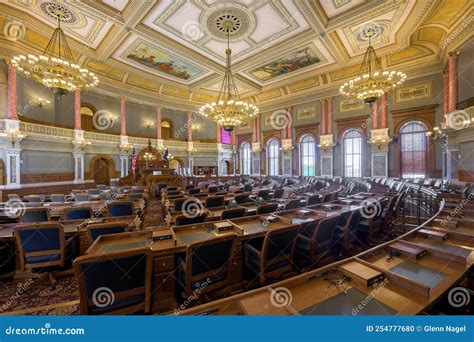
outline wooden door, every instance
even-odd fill
[[[109,167],[109,161],[104,158],[100,158],[95,161],[94,166],[94,171],[93,178],[97,185],[98,184],[103,184],[108,185],[110,180]]]

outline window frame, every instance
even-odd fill
[[[428,128],[426,124],[418,120],[410,120],[403,124],[398,131],[400,140],[399,148],[400,150],[400,177],[404,179],[411,179],[426,178],[428,173],[428,139],[426,135]],[[423,173],[417,174],[415,171],[417,162],[419,162],[419,158],[414,156],[418,153],[416,152],[422,152],[422,164]],[[405,162],[405,155],[411,152],[411,164],[413,168],[410,173],[404,171],[407,166]],[[411,139],[411,149],[405,151],[405,139]],[[414,140],[416,135],[422,139],[417,144],[423,147],[420,149],[415,149],[416,144]],[[422,130],[414,130],[408,131],[409,127],[415,125],[422,126]]]
[[[280,145],[279,141],[275,138],[271,139],[267,142],[267,175],[272,176],[278,176],[279,174],[280,149]],[[274,156],[271,155],[274,151],[276,155]]]
[[[352,177],[357,178],[362,177],[363,172],[362,168],[363,146],[363,135],[359,129],[353,128],[348,128],[344,133],[342,137],[342,141],[343,171],[344,177]],[[359,141],[358,147],[358,152],[354,152],[355,140]],[[348,171],[348,157],[351,156],[351,168],[349,173]],[[351,151],[352,152],[348,153],[348,144],[352,141],[351,147]],[[358,158],[358,170],[354,170],[355,166],[355,162]]]
[[[249,142],[245,141],[240,146],[240,173],[243,175],[251,175],[251,146]],[[248,150],[248,161],[245,155],[246,150],[247,152]],[[245,173],[246,169],[245,165],[246,166],[248,167],[248,173]],[[247,166],[244,164],[248,162]]]
[[[317,160],[317,147],[316,140],[313,135],[309,134],[304,134],[299,140],[299,155],[300,175],[304,177],[309,176],[316,176]],[[309,172],[310,170],[309,163],[312,158],[314,167],[311,175]],[[309,162],[307,168],[304,164],[305,158]],[[309,145],[306,151],[305,150],[304,145]],[[307,156],[305,152],[308,152]]]

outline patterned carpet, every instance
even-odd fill
[[[58,279],[56,286],[54,290],[50,290],[48,278],[40,279],[29,279],[18,281],[13,281],[1,284],[0,295],[0,313],[5,315],[14,314],[24,314],[26,315],[33,314],[67,315],[79,313],[79,308],[77,304],[79,299],[77,284],[73,276]]]

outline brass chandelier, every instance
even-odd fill
[[[240,100],[239,94],[237,90],[236,84],[231,71],[231,60],[230,37],[230,33],[233,29],[234,23],[230,20],[223,25],[227,34],[226,65],[225,75],[218,94],[216,102],[208,103],[202,106],[199,111],[200,115],[217,123],[218,125],[223,126],[226,131],[231,131],[237,126],[239,126],[247,122],[258,115],[259,111],[258,107]]]
[[[339,90],[340,94],[349,97],[361,100],[370,105],[379,97],[402,84],[406,79],[406,74],[399,71],[384,71],[374,49],[371,45],[371,36],[368,35],[369,45],[365,53],[358,76],[342,85]]]
[[[99,79],[95,74],[76,64],[65,35],[61,27],[61,20],[64,16],[59,8],[55,13],[58,21],[58,26],[54,31],[42,55],[18,55],[13,57],[11,61],[12,66],[22,73],[26,77],[43,84],[45,86],[52,89],[54,93],[60,96],[66,95],[70,91],[85,89],[94,87],[99,83]]]

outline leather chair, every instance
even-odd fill
[[[274,191],[273,198],[274,199],[280,199],[282,198],[284,193],[284,189],[277,189]]]
[[[329,257],[336,227],[336,225],[340,217],[336,215],[318,221],[314,221],[304,225],[298,235],[296,243],[295,258],[299,264],[305,265],[305,271],[309,270],[317,266],[328,257]]]
[[[128,216],[134,215],[134,206],[133,201],[118,201],[116,202],[112,202],[108,207],[109,214],[113,217]]]
[[[321,203],[321,199],[319,195],[313,195],[308,198],[307,205],[308,206],[319,204]]]
[[[0,280],[13,280],[15,274],[16,268],[16,259],[15,246],[15,242],[3,239],[0,239]]]
[[[257,208],[256,215],[269,214],[275,212],[278,208],[278,204],[276,203],[269,203],[271,204],[266,204],[262,205]]]
[[[183,293],[183,297],[187,297],[198,294],[199,295],[220,289],[226,288],[229,284],[229,271],[230,267],[233,263],[233,258],[235,246],[235,236],[229,236],[220,238],[203,241],[191,244],[187,248],[185,259],[178,260],[178,278],[179,286]]]
[[[241,194],[236,194],[234,198],[237,204],[241,204],[253,202],[252,201],[250,198],[250,193],[243,193]]]
[[[35,203],[40,203],[44,201],[44,197],[39,195],[28,195],[24,197],[28,202]]]
[[[43,223],[25,226],[19,226],[14,229],[14,234],[18,248],[20,263],[20,268],[29,270],[33,272],[48,273],[51,286],[53,289],[56,281],[53,274],[54,271],[62,271],[71,267],[73,258],[76,256],[77,247],[75,241],[78,239],[74,236],[65,241],[65,236],[63,227],[60,223],[54,222]]]
[[[188,199],[184,198],[179,198],[174,201],[174,211],[182,211],[182,209],[183,203]]]
[[[332,193],[328,193],[323,196],[322,203],[326,203],[331,201],[334,200],[334,194]]]
[[[194,217],[190,217],[185,215],[180,215],[175,218],[175,225],[178,226],[185,225],[202,223],[206,221],[207,217],[207,213],[203,213]]]
[[[199,188],[193,188],[188,190],[188,194],[191,195],[199,194],[201,191],[201,189]]]
[[[228,209],[223,211],[221,215],[221,220],[225,220],[242,217],[246,216],[247,210],[246,208],[240,207],[236,207],[238,208]]]
[[[208,192],[209,194],[213,193],[217,193],[219,188],[218,186],[211,186],[208,188]]]
[[[360,217],[360,213],[357,209],[348,214],[340,216],[334,235],[334,251],[341,255],[349,255],[352,248],[357,238],[357,231],[359,223]]]
[[[272,197],[269,190],[259,190],[257,194],[257,198],[261,198],[266,201],[268,201],[272,199]]]
[[[23,223],[30,223],[47,222],[51,220],[49,210],[46,208],[27,208],[21,216],[19,220]]]
[[[243,191],[246,192],[251,192],[253,188],[251,184],[245,184],[244,187]]]
[[[357,232],[358,234],[359,240],[365,242],[367,248],[368,247],[375,245],[379,242],[376,238],[381,233],[382,227],[382,216],[387,205],[388,201],[386,200],[379,201],[379,205],[373,204],[373,209],[378,211],[375,212],[373,217],[364,218],[362,215],[360,219]]]
[[[95,196],[100,195],[100,189],[88,189],[87,191],[89,195]]]
[[[128,199],[133,201],[137,201],[143,199],[143,193],[131,193],[128,195]]]
[[[84,220],[92,218],[93,213],[91,208],[89,207],[73,207],[69,208],[65,208],[64,211],[64,216],[65,220],[75,220],[84,219]]]
[[[79,289],[80,301],[80,315],[117,315],[147,313],[151,311],[153,255],[151,250],[147,248],[143,248],[100,255],[81,256],[74,261],[74,270]]]
[[[293,200],[292,200],[287,203],[286,204],[284,209],[286,210],[290,210],[299,208],[301,205],[301,200],[299,199],[295,199]]]
[[[95,241],[98,237],[102,235],[115,234],[126,232],[128,230],[128,226],[126,223],[114,222],[109,223],[91,224],[87,226],[87,232],[89,237],[91,241]]]
[[[224,196],[210,196],[206,198],[205,203],[205,207],[208,208],[212,208],[217,207],[224,206]]]
[[[75,201],[78,202],[85,202],[90,201],[90,195],[87,193],[76,193],[74,196]]]
[[[292,226],[290,227],[273,230],[267,232],[262,240],[256,239],[249,240],[244,246],[244,257],[246,270],[250,273],[252,280],[258,279],[260,286],[264,284],[270,279],[277,279],[283,275],[292,271],[296,239],[299,230],[299,226]]]

